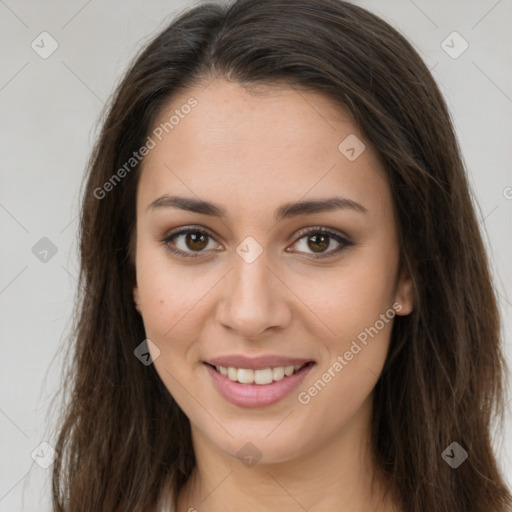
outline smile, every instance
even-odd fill
[[[220,366],[214,366],[215,370],[222,375],[228,377],[230,381],[246,384],[267,385],[273,382],[279,381],[286,377],[288,377],[299,371],[304,365],[290,365],[288,366],[280,366],[272,368],[258,369],[251,369]]]
[[[316,364],[310,361],[302,364],[298,364],[282,366],[272,366],[255,369],[232,366],[215,365],[208,363],[203,364],[215,389],[223,399],[237,406],[250,408],[267,406],[279,402],[292,393],[302,382],[305,377]]]

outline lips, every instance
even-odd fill
[[[270,355],[251,358],[245,356],[234,355],[230,356],[221,356],[204,361],[204,366],[218,392],[225,400],[240,407],[264,407],[280,401],[287,396],[299,385],[315,364],[313,360],[302,358],[293,358]]]

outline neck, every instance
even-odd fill
[[[370,433],[371,401],[367,401],[356,416],[333,438],[326,439],[322,445],[315,444],[314,449],[302,451],[300,455],[285,461],[271,464],[257,464],[251,467],[244,466],[239,459],[230,456],[215,447],[193,427],[192,435],[197,464],[189,480],[178,496],[176,512],[219,512],[227,510],[247,509],[249,503],[254,512],[268,512],[278,510],[283,512],[337,510],[345,512],[366,512],[376,510],[380,512],[395,512],[397,509],[390,494],[385,496],[386,486],[375,465],[370,448]]]

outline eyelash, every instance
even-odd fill
[[[313,259],[320,259],[332,257],[350,246],[354,245],[354,243],[350,241],[339,233],[340,232],[324,227],[319,227],[315,228],[309,228],[298,233],[298,237],[293,246],[300,240],[311,234],[325,234],[342,245],[338,248],[327,253],[313,254],[308,255]],[[198,233],[205,235],[211,239],[215,238],[205,230],[193,227],[187,227],[171,233],[160,241],[166,245],[167,250],[181,257],[188,258],[196,258],[201,256],[202,251],[195,254],[191,254],[175,248],[170,245],[171,241],[179,236],[189,233]]]

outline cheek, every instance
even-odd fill
[[[153,361],[156,371],[170,394],[182,405],[187,402],[187,395],[183,389],[190,389],[192,383],[189,362],[198,361],[197,346],[191,341],[197,338],[197,316],[200,311],[199,294],[190,289],[190,283],[171,272],[163,273],[159,272],[153,267],[151,274],[147,275],[146,279],[138,283],[143,306],[142,315],[146,335],[159,349],[159,356]]]
[[[192,359],[191,351],[194,347],[192,340],[198,337],[198,320],[197,316],[200,312],[200,307],[195,300],[188,300],[175,289],[175,293],[170,293],[166,290],[159,289],[159,282],[151,299],[144,303],[143,320],[146,336],[156,344],[161,352],[161,356],[155,363],[157,367],[162,364],[174,370],[178,362],[182,363],[186,359]]]
[[[309,275],[304,274],[297,282],[301,284],[298,293],[311,308],[316,317],[325,325],[325,332],[330,340],[336,343],[346,344],[347,340],[357,337],[359,333],[372,326],[387,312],[393,317],[392,308],[397,259],[393,251],[379,250],[381,251],[359,251],[348,258],[338,267],[323,275],[319,272]],[[379,322],[378,329],[389,335],[388,329]]]
[[[188,303],[193,301],[198,292],[192,281],[187,281],[183,275],[183,271],[171,262],[165,248],[151,240],[148,236],[141,236],[138,241],[136,263],[137,284],[142,306],[142,315],[147,329],[160,337],[165,334],[184,313],[187,308]]]
[[[320,331],[328,334],[322,340],[326,347],[325,356],[312,379],[313,387],[300,390],[305,392],[304,401],[313,400],[317,407],[323,408],[331,404],[339,404],[339,414],[343,415],[349,410],[355,410],[369,394],[373,388],[381,372],[388,352],[390,339],[395,313],[392,307],[394,300],[393,292],[398,260],[396,248],[389,244],[382,243],[372,251],[370,247],[353,253],[353,257],[345,259],[346,265],[341,266],[324,279],[318,280],[311,288],[312,279],[304,278],[302,291],[309,289],[312,308],[317,316],[328,329],[321,327],[316,328],[317,338]]]
[[[395,314],[392,308],[393,269],[386,273],[382,265],[376,265],[371,270],[365,262],[360,269],[358,265],[351,266],[351,272],[342,272],[331,283],[328,296],[322,301],[318,300],[316,312],[329,327],[330,335],[322,340],[326,347],[325,356],[307,383],[298,390],[297,399],[305,415],[322,418],[322,428],[326,437],[338,431],[339,427],[349,421],[370,398],[371,393],[380,375],[387,356]]]
[[[162,248],[157,249],[146,246],[141,248],[137,258],[137,281],[142,307],[142,315],[146,336],[160,349],[160,355],[155,361],[155,367],[169,390],[173,393],[177,391],[175,382],[170,374],[183,382],[187,381],[191,376],[187,374],[191,366],[194,370],[198,368],[197,362],[200,358],[198,341],[205,322],[212,316],[208,303],[208,290],[212,290],[219,277],[206,271],[201,275],[196,266],[179,266],[170,262],[168,256]]]
[[[162,351],[170,349],[163,340],[172,336],[180,326],[180,321],[191,308],[197,293],[194,293],[194,287],[186,283],[184,279],[179,277],[178,273],[160,253],[164,252],[160,247],[157,251],[141,244],[137,254],[137,282],[141,305],[141,312],[147,337],[156,343]]]

